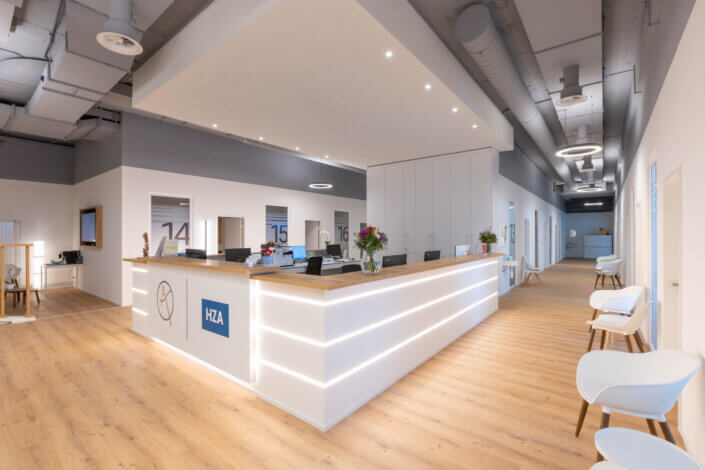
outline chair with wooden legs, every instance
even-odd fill
[[[595,445],[598,451],[607,461],[600,467],[596,465],[591,468],[602,468],[652,470],[676,469],[681,470],[705,470],[703,466],[690,454],[676,445],[654,436],[635,430],[620,428],[600,429],[595,435]],[[617,467],[604,466],[609,462]]]
[[[699,357],[688,352],[677,350],[662,350],[636,354],[607,350],[587,352],[579,361],[576,376],[576,382],[579,393],[583,399],[578,418],[575,435],[579,436],[589,405],[598,405],[602,407],[601,429],[609,427],[610,415],[615,412],[645,419],[652,434],[657,435],[655,421],[658,421],[665,439],[676,444],[665,416],[673,407],[685,386],[702,364]],[[602,458],[598,452],[598,461]]]
[[[523,281],[530,285],[532,280],[538,285],[542,285],[543,283],[541,276],[540,276],[543,270],[530,266],[526,260],[526,258],[522,257],[524,274],[524,278]]]
[[[632,338],[641,353],[645,352],[644,344],[639,333],[639,329],[652,305],[652,302],[647,302],[640,305],[634,309],[634,313],[630,316],[619,315],[615,314],[601,314],[594,320],[586,322],[591,328],[591,334],[588,346],[588,352],[590,351],[597,331],[602,331],[601,345],[600,349],[604,349],[605,343],[605,336],[622,335],[626,343],[629,352],[634,352],[631,342]]]
[[[618,290],[597,290],[592,293],[589,300],[590,305],[593,309],[593,313],[591,321],[595,320],[599,311],[609,314],[613,314],[625,316],[631,315],[635,307],[645,292],[644,286],[631,286],[626,288]],[[592,327],[588,327],[588,331],[592,331]]]
[[[601,278],[601,287],[604,287],[605,280],[608,276],[611,279],[613,288],[616,289],[618,284],[619,288],[624,288],[619,274],[619,269],[622,263],[622,259],[616,259],[596,265],[596,278],[594,288],[596,288]]]

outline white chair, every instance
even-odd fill
[[[543,270],[529,265],[525,257],[522,257],[523,271],[523,277],[522,281],[530,285],[532,278],[538,286],[543,284],[540,274],[544,271]]]
[[[644,470],[663,470],[667,469],[690,470],[705,470],[691,455],[677,446],[652,435],[633,430],[621,428],[600,429],[595,436],[595,444],[599,453],[610,463],[617,465],[619,467],[597,467],[602,469],[615,468],[622,468]]]
[[[616,463],[608,461],[602,461],[593,465],[589,470],[631,470]]]
[[[625,335],[624,331],[611,331],[611,327],[623,328],[630,319],[630,315],[646,290],[641,286],[630,286],[630,287],[615,291],[602,290],[593,292],[590,298],[590,304],[594,309],[592,320],[587,322],[590,326],[591,334],[587,350],[590,351],[595,337],[596,330],[603,330],[600,350],[604,348],[605,332],[612,332]],[[644,345],[639,330],[641,323],[646,312],[644,311],[640,320],[636,320],[630,324],[630,330],[633,326],[634,331],[630,331],[628,335],[633,335],[639,349],[644,353]],[[631,352],[630,340],[625,337],[628,346]],[[597,317],[598,310],[606,312]],[[593,326],[593,322],[597,322],[597,326]]]
[[[658,420],[665,438],[670,442],[675,442],[664,414],[671,410],[686,384],[701,365],[701,360],[695,355],[681,350],[662,350],[638,354],[603,350],[587,352],[580,360],[577,368],[576,381],[579,392],[583,399],[575,432],[576,437],[579,436],[589,404],[595,404],[602,407],[602,419],[600,428],[607,428],[609,424],[610,414],[616,412],[645,419],[652,434],[656,434],[654,420]]]
[[[624,288],[619,274],[619,269],[622,263],[620,258],[615,259],[603,262],[596,265],[596,279],[594,287],[595,289],[601,277],[602,279],[601,287],[604,287],[604,283],[607,276],[611,277],[613,288],[616,290],[615,279],[620,288]]]
[[[614,254],[609,254],[611,255],[597,257],[596,260],[597,265],[598,265],[604,262],[616,259],[618,258],[618,255]]]

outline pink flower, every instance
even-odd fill
[[[380,239],[380,235],[379,232],[375,232],[375,234],[374,234],[377,239]]]

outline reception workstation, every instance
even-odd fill
[[[499,254],[454,257],[384,268],[377,274],[354,272],[324,276],[311,275],[275,266],[254,265],[219,260],[176,257],[155,257],[124,259],[132,263],[133,289],[132,330],[139,334],[163,344],[249,389],[263,399],[321,430],[329,429],[487,317],[498,309]]]

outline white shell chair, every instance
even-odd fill
[[[701,365],[701,360],[695,355],[681,350],[661,350],[640,354],[633,354],[615,351],[592,351],[585,354],[578,363],[576,378],[578,390],[583,399],[574,435],[579,436],[589,404],[602,406],[602,419],[600,428],[608,428],[610,413],[615,412],[645,419],[652,434],[657,435],[654,420],[658,420],[666,440],[675,443],[664,414],[671,410],[685,386]]]
[[[595,444],[598,451],[609,463],[617,466],[615,467],[604,466],[600,467],[595,466],[591,467],[605,470],[609,468],[651,470],[677,469],[682,470],[705,470],[692,456],[682,449],[675,445],[648,434],[630,429],[618,428],[600,429],[595,436]]]
[[[628,468],[616,463],[609,461],[602,461],[593,465],[589,470],[630,470]]]
[[[611,278],[613,288],[617,289],[616,281],[620,288],[623,288],[623,284],[619,275],[619,269],[622,263],[621,259],[618,258],[606,261],[596,264],[596,278],[594,288],[596,288],[601,276],[602,280],[601,287],[604,287],[604,283],[607,276]]]
[[[524,269],[523,276],[523,281],[530,283],[533,278],[537,285],[542,285],[543,283],[540,275],[544,270],[529,265],[525,257],[522,257],[523,271]]]
[[[618,258],[618,255],[614,254],[609,254],[611,255],[596,257],[596,262],[598,266],[598,268],[601,263],[608,261],[613,260]]]
[[[633,310],[636,314],[635,307],[645,292],[645,288],[641,286],[630,286],[630,287],[615,291],[602,290],[593,292],[590,298],[590,304],[594,310],[592,320],[587,322],[590,326],[591,334],[587,350],[591,350],[596,330],[603,330],[600,349],[604,349],[605,332],[615,333],[624,335],[628,348],[632,351],[628,337],[633,335],[635,341],[641,352],[644,352],[644,345],[639,330],[647,310],[640,310],[641,319],[636,319],[630,324],[628,333],[618,329],[625,327],[630,320],[628,316]],[[597,316],[598,310],[607,312]]]

